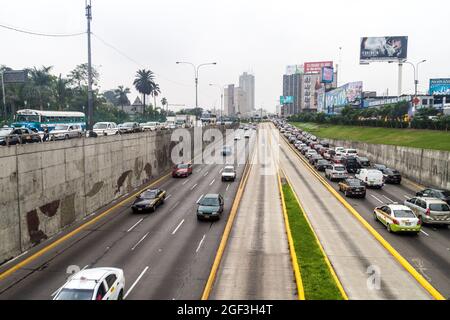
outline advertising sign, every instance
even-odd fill
[[[284,104],[293,103],[294,101],[293,96],[280,96],[280,104]]]
[[[339,113],[339,110],[346,105],[360,103],[362,95],[362,81],[348,83],[336,89],[326,93],[325,97],[325,101],[327,113]]]
[[[441,78],[437,79],[430,79],[429,94],[432,95],[450,95],[450,78]]]
[[[288,75],[299,74],[303,73],[303,66],[301,65],[288,65],[286,68],[286,73],[284,74]]]
[[[322,70],[321,75],[322,73],[321,82],[324,83],[332,83],[334,79],[334,72],[333,67],[323,67]]]
[[[22,83],[26,81],[27,79],[27,71],[23,70],[17,70],[15,71],[4,71],[3,74],[3,81],[5,84],[8,83]]]
[[[393,61],[393,62],[406,60],[407,56],[407,52],[408,36],[393,36],[391,37],[362,37],[360,45],[360,63],[364,64],[373,61]]]
[[[307,73],[320,73],[324,67],[333,67],[333,61],[322,61],[320,62],[305,62],[304,65],[304,72]]]

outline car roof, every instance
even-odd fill
[[[94,268],[82,270],[77,273],[73,276],[70,279],[64,286],[64,288],[81,289],[94,289],[99,281],[107,274],[111,272],[116,272],[120,270],[116,268]]]
[[[206,198],[218,198],[219,196],[219,194],[207,194],[203,197]]]
[[[234,166],[230,165],[226,166],[225,165],[224,169],[234,169]]]
[[[443,203],[447,204],[446,202],[440,199],[433,197],[414,197],[420,199],[421,199],[429,203]]]
[[[413,211],[410,208],[404,205],[398,204],[389,204],[385,205],[387,206],[393,210],[395,211],[398,210],[404,210]]]

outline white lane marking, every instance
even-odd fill
[[[191,179],[189,178],[185,180],[182,184],[183,185],[184,185]]]
[[[413,198],[413,196],[410,196],[405,194],[404,197],[407,199]]]
[[[204,195],[203,193],[199,198],[196,203],[197,203],[201,200]]]
[[[205,178],[208,174],[210,172],[208,171],[207,171],[204,175]]]
[[[136,285],[140,280],[146,272],[147,271],[149,267],[147,265],[144,269],[133,284],[127,292],[124,297],[125,300],[128,295],[129,295]]]
[[[143,218],[142,218],[131,227],[126,231],[129,232],[133,230],[137,225],[143,221]]]
[[[393,203],[394,202],[396,202],[391,199],[383,195],[384,198]]]
[[[173,236],[178,230],[184,222],[186,220],[183,219],[174,230],[172,233]]]
[[[385,203],[384,202],[375,196],[373,195],[371,195],[371,196],[381,203]]]
[[[223,169],[222,167],[219,172],[220,173],[222,173]]]
[[[177,201],[173,207],[172,206],[170,210],[172,210],[176,208],[180,202],[181,201]]]
[[[146,238],[149,234],[149,232],[147,233],[131,248],[132,251]]]
[[[226,188],[226,190],[227,192],[230,186],[230,184],[228,184]]]
[[[427,236],[429,236],[429,234],[422,230],[419,230]]]
[[[166,196],[165,200],[169,199],[172,195],[173,194],[168,194],[170,195]]]
[[[196,250],[196,253],[199,251],[202,244],[205,239],[206,235],[207,234],[204,234],[200,242],[199,243],[199,244]]]
[[[215,179],[213,179],[209,185],[211,186],[215,181]]]
[[[194,184],[190,189],[191,190],[193,190],[197,185],[198,184]]]
[[[18,256],[10,260],[3,264],[6,265],[18,259],[24,255],[26,255],[28,252],[28,250],[24,252]]]

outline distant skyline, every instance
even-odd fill
[[[249,72],[255,75],[255,106],[274,112],[277,101],[282,92],[282,79],[286,66],[311,61],[332,60],[339,64],[339,85],[353,81],[363,81],[365,91],[397,93],[397,64],[375,63],[367,66],[359,64],[359,41],[362,36],[409,36],[408,60],[415,63],[423,59],[428,61],[420,65],[418,92],[427,92],[429,78],[450,78],[450,44],[447,40],[450,23],[448,16],[450,2],[445,0],[413,1],[394,1],[380,0],[370,3],[353,0],[339,1],[325,0],[320,2],[287,0],[272,1],[266,0],[231,0],[225,4],[214,1],[157,0],[153,1],[135,0],[92,0],[92,32],[127,56],[123,55],[93,36],[93,64],[98,67],[100,74],[100,87],[102,91],[124,85],[133,89],[129,99],[133,102],[137,94],[132,84],[137,69],[144,68],[154,71],[162,92],[159,98],[166,97],[171,104],[195,105],[194,78],[192,67],[185,65],[176,65],[175,61],[189,61],[194,63],[217,62],[217,66],[208,66],[200,70],[199,83],[199,106],[220,108],[220,91],[215,87],[210,87],[210,83],[225,85],[238,82],[240,73]],[[23,34],[0,28],[1,49],[0,63],[16,69],[35,66],[54,66],[53,73],[67,75],[71,69],[87,60],[85,35],[67,38],[48,38]],[[74,33],[86,31],[85,0],[42,0],[38,1],[16,0],[4,2],[0,14],[0,24],[43,33]],[[403,93],[414,92],[413,68],[406,64],[403,69]]]

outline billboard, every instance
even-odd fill
[[[303,70],[303,65],[288,65],[286,68],[286,73],[284,74],[288,75],[299,74],[303,73],[304,69]]]
[[[429,90],[429,94],[432,95],[450,95],[450,78],[440,78],[438,79],[430,79]]]
[[[21,83],[26,82],[27,78],[27,71],[25,70],[12,70],[10,71],[5,71],[1,74],[3,74],[3,82],[6,83]]]
[[[360,64],[368,63],[374,61],[393,61],[393,62],[406,60],[407,56],[407,52],[408,36],[393,36],[391,37],[362,37],[360,45]]]
[[[332,114],[339,113],[341,108],[347,105],[352,104],[360,104],[362,96],[362,81],[348,83],[344,85],[325,94],[325,108],[327,112]]]
[[[294,101],[294,97],[292,96],[280,96],[280,104],[284,104],[293,103]]]
[[[332,83],[334,79],[334,72],[333,67],[323,67],[321,71],[321,76],[322,74],[321,81],[323,83]]]
[[[305,62],[304,65],[304,72],[307,73],[319,73],[321,72],[323,67],[333,67],[333,61],[323,61],[319,62]]]

